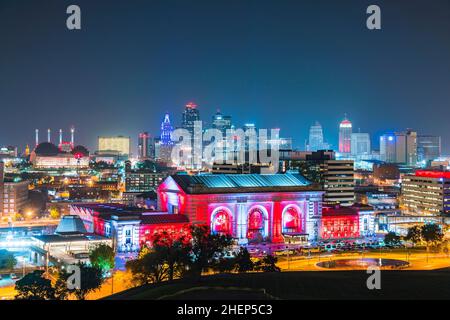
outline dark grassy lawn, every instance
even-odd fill
[[[381,290],[367,290],[366,281],[369,275],[362,271],[301,272],[263,273],[237,274],[226,274],[203,277],[199,282],[191,283],[183,280],[179,280],[169,283],[139,287],[112,296],[108,299],[175,299],[186,300],[239,299],[269,299],[273,298],[286,299],[450,299],[450,270],[440,271],[381,271]]]

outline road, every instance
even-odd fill
[[[407,256],[407,252],[401,250],[393,251],[380,251],[365,252],[364,253],[358,252],[335,254],[322,253],[321,255],[314,255],[310,257],[304,256],[289,256],[289,262],[286,256],[278,257],[279,260],[278,265],[284,272],[291,271],[329,271],[350,270],[344,268],[327,269],[316,266],[318,262],[342,259],[378,258],[404,260],[410,262],[410,266],[404,270],[432,270],[450,267],[450,257],[443,254],[429,254],[427,259],[427,255],[425,251],[417,252],[413,252]],[[110,295],[113,293],[117,293],[133,287],[131,280],[131,273],[119,270],[114,272],[114,282],[111,278],[107,279],[100,289],[88,295],[87,300],[93,300],[100,299]],[[13,285],[3,282],[7,286],[0,287],[0,300],[13,299],[15,294]]]
[[[35,219],[37,220],[21,221],[17,221],[13,222],[12,227],[18,228],[21,227],[32,227],[45,226],[56,225],[58,224],[60,220],[58,219]],[[8,223],[2,222],[0,224],[0,228],[9,228],[11,227]]]
[[[434,254],[430,253],[427,258],[427,252],[415,252],[408,255],[405,251],[398,250],[390,252],[386,251],[375,251],[360,253],[362,252],[357,252],[338,254],[321,253],[323,254],[309,257],[301,256],[293,256],[289,257],[289,262],[287,256],[278,257],[279,260],[278,265],[283,271],[328,271],[349,270],[349,268],[335,268],[331,269],[318,267],[317,264],[322,261],[331,261],[341,259],[381,258],[386,259],[393,259],[405,261],[408,261],[411,265],[404,270],[432,270],[450,267],[450,257],[444,254]],[[363,266],[359,269],[365,269]],[[351,268],[354,270],[358,268]]]
[[[14,289],[15,281],[10,278],[8,274],[8,276],[2,274],[2,280],[0,280],[0,300],[13,300],[16,293]]]

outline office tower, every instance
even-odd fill
[[[3,182],[2,193],[3,200],[2,203],[3,215],[7,215],[19,213],[29,201],[28,189],[29,185],[29,181],[21,181],[17,182]]]
[[[371,153],[371,146],[370,137],[369,133],[352,133],[351,136],[351,154],[357,158],[361,158],[365,156],[369,156]]]
[[[154,191],[165,178],[166,178],[167,174],[165,173],[157,172],[156,168],[132,168],[127,165],[125,172],[125,192],[136,192],[140,193],[145,192]]]
[[[411,166],[415,166],[417,163],[417,133],[408,129],[406,132],[398,132],[390,134],[385,134],[380,137],[380,156],[381,160],[390,163],[394,163],[406,165]]]
[[[325,192],[324,199],[324,203],[331,204],[351,205],[355,202],[354,179],[354,164],[353,160],[325,160],[321,166],[321,174],[323,178],[323,184]]]
[[[427,163],[436,159],[441,156],[441,136],[425,135],[417,135],[417,153],[418,161],[426,165]]]
[[[351,153],[351,140],[352,128],[352,124],[345,116],[345,119],[340,123],[339,130],[339,151],[340,153],[349,154]]]
[[[191,149],[189,157],[189,163],[185,163],[184,166],[188,168],[195,169],[200,169],[202,164],[202,152],[203,148],[202,133],[202,122],[200,119],[200,114],[196,104],[191,102],[186,105],[182,115],[182,128],[188,130],[191,135]]]
[[[161,124],[161,128],[160,137],[155,143],[155,157],[167,163],[171,163],[171,155],[173,146],[173,142],[171,139],[173,128],[170,121],[170,117],[168,113],[166,113],[163,120]]]
[[[173,131],[173,127],[171,124],[170,117],[168,113],[166,113],[162,122],[161,125],[160,142],[164,145],[172,145],[173,141],[171,140],[171,136]]]
[[[142,132],[144,133],[140,133],[138,137],[138,155],[139,159],[148,159],[149,157],[149,137],[150,139],[148,132]]]
[[[450,214],[450,171],[439,171],[417,170],[414,175],[406,175],[402,177],[402,185],[401,190],[403,206],[411,213],[422,215],[433,215]]]
[[[324,142],[323,131],[322,127],[320,123],[316,121],[315,124],[310,126],[309,133],[308,145],[307,150],[310,151],[316,151],[324,149]]]
[[[293,143],[292,138],[279,138],[278,145],[280,151],[292,151],[293,147]]]
[[[330,205],[337,204],[343,205],[345,206],[353,204],[355,200],[354,183],[354,164],[353,160],[336,160],[334,152],[330,151],[321,150],[306,155],[305,159],[297,161],[294,166],[298,168],[300,174],[312,182],[320,184],[325,192],[324,197],[324,204]]]
[[[213,116],[212,121],[212,128],[216,129],[221,131],[224,137],[226,136],[226,130],[232,129],[231,116],[226,116],[221,113],[219,109],[216,114]]]
[[[156,137],[149,136],[148,145],[148,157],[153,160],[155,160],[155,141]],[[159,140],[159,137],[158,139]]]
[[[195,104],[191,102],[186,105],[182,115],[182,128],[187,129],[192,135],[194,132],[194,122],[196,121],[200,121],[200,114],[196,104]]]
[[[119,155],[128,156],[131,154],[131,150],[130,137],[118,136],[99,136],[98,139],[98,149],[99,153],[106,153],[110,152],[114,153],[118,153]]]

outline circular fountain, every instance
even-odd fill
[[[364,258],[362,259],[340,259],[327,261],[323,261],[316,264],[318,267],[330,269],[365,269],[371,266],[375,266],[380,268],[389,269],[393,269],[405,267],[409,266],[408,262],[401,260],[393,259],[371,258]]]

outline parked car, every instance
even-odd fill
[[[17,280],[18,278],[18,277],[15,273],[11,273],[10,276],[11,279],[13,280]]]

